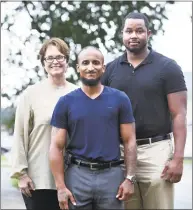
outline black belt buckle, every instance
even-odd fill
[[[99,164],[97,163],[90,163],[90,170],[96,171],[94,170],[99,170],[99,168],[93,167]]]

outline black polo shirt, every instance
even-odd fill
[[[131,100],[133,111],[136,122],[136,138],[144,138],[157,136],[166,134],[172,132],[172,123],[167,101],[167,94],[168,94],[180,91],[185,91],[187,90],[183,74],[181,69],[174,60],[171,59],[150,49],[150,52],[144,61],[139,65],[135,68],[127,61],[127,57],[126,52],[124,54],[113,61],[107,64],[105,73],[102,78],[102,84],[118,89],[125,92]]]

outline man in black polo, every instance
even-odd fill
[[[181,69],[174,60],[167,57],[156,52],[148,46],[148,41],[150,34],[149,25],[147,17],[140,13],[129,13],[126,17],[123,23],[122,33],[123,37],[123,43],[126,48],[126,52],[115,60],[107,64],[105,73],[102,79],[102,84],[124,91],[129,97],[131,101],[134,115],[136,122],[136,134],[138,149],[138,159],[136,175],[138,181],[136,185],[135,194],[125,204],[125,209],[172,209],[174,201],[173,196],[173,183],[178,183],[181,179],[183,168],[184,149],[186,138],[186,120],[187,90]],[[171,137],[172,131],[174,138],[174,152]]]

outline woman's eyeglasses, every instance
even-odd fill
[[[52,56],[50,56],[43,59],[48,63],[52,63],[54,60],[55,59],[59,62],[64,62],[62,61],[66,60],[66,56],[60,55],[54,57]]]

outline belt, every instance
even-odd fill
[[[89,162],[78,159],[74,157],[72,157],[71,162],[71,163],[81,166],[87,167],[91,170],[98,170],[105,169],[113,167],[115,167],[124,163],[124,160],[114,161],[106,163],[99,163]]]
[[[167,135],[158,136],[150,138],[138,139],[137,140],[137,145],[139,146],[140,145],[149,144],[157,142],[164,140],[171,139],[171,134],[165,134]]]

